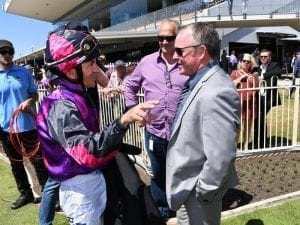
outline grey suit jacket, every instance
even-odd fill
[[[195,194],[197,199],[207,204],[210,202],[220,201],[227,189],[235,186],[238,180],[234,165],[236,150],[235,140],[240,122],[240,99],[231,79],[217,64],[205,74],[196,85],[182,107],[182,109],[175,122],[169,143],[166,161],[166,191],[168,203],[171,209],[176,210],[185,202],[191,193]]]

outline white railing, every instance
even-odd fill
[[[263,81],[258,87],[238,89],[239,92],[248,91],[252,91],[259,94],[263,91],[270,89],[277,92],[281,100],[281,105],[272,107],[270,111],[267,114],[267,131],[263,134],[259,134],[259,138],[266,136],[263,146],[258,149],[252,143],[259,140],[253,140],[254,132],[254,116],[250,121],[246,122],[241,119],[241,128],[247,128],[251,125],[252,129],[249,129],[245,139],[240,133],[240,137],[237,140],[237,149],[238,153],[269,151],[299,148],[300,146],[300,127],[299,92],[300,78],[296,84],[298,85],[292,85],[292,80],[286,79],[288,80],[279,80],[277,87],[265,87]],[[121,116],[125,108],[123,94],[113,94],[108,96],[104,94],[103,89],[99,88],[100,104],[100,130],[108,123]],[[144,166],[149,164],[144,148],[144,128],[141,128],[135,125],[131,125],[125,137],[124,142],[132,144],[139,147],[143,150],[141,156],[136,159]],[[39,86],[40,99],[42,100],[43,98],[48,92],[46,87]],[[140,103],[144,101],[143,93],[142,91],[137,94]],[[260,107],[258,102],[256,105],[252,101],[252,107]],[[291,93],[292,88],[296,89],[292,98]],[[261,121],[262,115],[257,115],[258,121]],[[244,139],[248,140],[248,145],[244,145],[245,141]],[[241,105],[241,109],[246,105]],[[262,99],[266,97],[261,96]],[[250,103],[249,101],[246,106]]]
[[[241,114],[241,132],[239,138],[237,138],[237,145],[238,151],[265,151],[294,148],[300,145],[300,135],[298,132],[300,124],[299,115],[299,85],[292,85],[292,81],[288,79],[284,80],[278,80],[278,85],[275,87],[267,87],[264,80],[256,87],[238,89],[238,92],[245,97],[251,93],[252,91],[254,95],[259,95],[259,98],[250,98],[250,100],[241,104],[241,111],[246,108],[249,109],[245,112],[244,117],[249,120],[245,120]],[[254,125],[257,120],[258,126],[262,125],[267,127],[261,130],[262,134],[258,129],[258,137],[256,141],[254,138],[254,131],[255,133]],[[274,102],[274,106],[268,111],[267,101],[270,102]],[[263,139],[261,147],[257,148],[255,144],[260,142],[258,141]],[[251,116],[251,112],[256,112],[264,112],[262,113],[257,113],[256,117]],[[243,135],[243,129],[246,129],[246,135]],[[292,95],[291,91],[295,87],[295,91]],[[268,90],[271,95],[265,95]],[[273,99],[274,95],[277,98]],[[277,79],[275,76],[273,79]],[[271,99],[266,99],[268,97]]]

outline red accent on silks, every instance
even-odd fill
[[[89,168],[99,168],[104,165],[116,155],[117,151],[116,149],[104,157],[97,157],[92,154],[89,153],[88,150],[84,144],[81,144],[67,149],[66,150],[78,164],[85,166]]]

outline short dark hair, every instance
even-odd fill
[[[14,55],[14,48],[13,44],[9,41],[4,39],[1,39],[0,42],[0,48],[5,48],[6,47],[12,49]]]
[[[221,40],[220,42],[219,36],[216,30],[213,26],[214,25],[207,23],[197,22],[192,24],[181,27],[180,30],[186,29],[189,27],[191,27],[193,34],[193,38],[196,43],[194,44],[203,44],[207,49],[208,53],[212,59],[213,57],[214,59],[219,57],[220,50],[220,46]]]
[[[272,56],[272,54],[271,50],[265,48],[261,50],[260,53],[261,54],[263,52],[267,52],[270,57]]]

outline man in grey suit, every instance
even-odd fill
[[[172,210],[177,210],[177,220],[179,225],[219,225],[222,205],[222,199],[227,190],[235,186],[238,180],[234,164],[236,153],[235,139],[239,128],[240,120],[240,99],[231,79],[218,64],[217,60],[219,56],[220,44],[218,33],[208,24],[195,23],[181,28],[175,40],[175,52],[174,57],[178,59],[180,74],[188,75],[189,79],[186,84],[187,88],[182,94],[181,102],[178,107],[168,147],[166,163],[166,191],[168,203]]]

